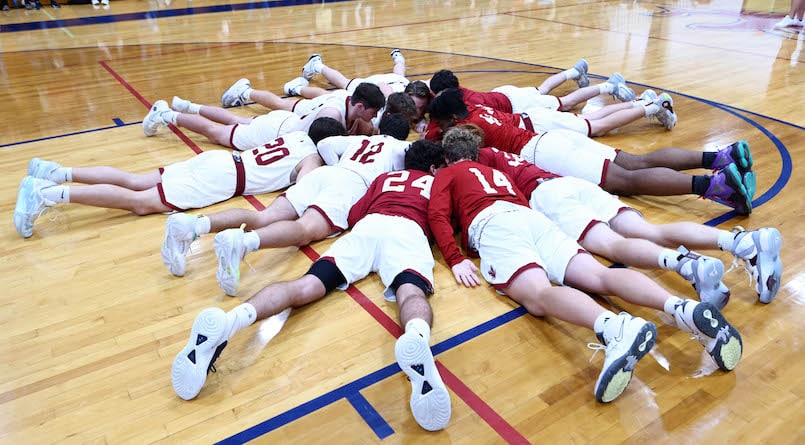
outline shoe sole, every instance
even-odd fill
[[[14,224],[16,231],[24,238],[28,238],[32,236],[33,228],[33,220],[29,217],[30,213],[29,209],[25,208],[26,198],[28,194],[33,192],[34,185],[32,182],[31,177],[27,176],[21,181],[18,191],[17,199],[13,216]]]
[[[636,363],[650,351],[655,343],[657,336],[656,326],[649,322],[643,326],[630,347],[627,353],[616,359],[612,363],[606,370],[602,370],[602,373],[596,386],[596,392],[595,396],[598,401],[604,403],[609,403],[621,395],[625,390],[631,379]]]
[[[733,198],[737,198],[733,203],[736,212],[742,215],[748,215],[752,213],[752,199],[754,195],[755,187],[756,183],[755,178],[755,173],[751,171],[746,173],[742,177],[735,164],[731,164],[722,170],[725,174],[726,184],[734,191]],[[750,193],[747,187],[751,189]]]
[[[770,303],[775,298],[781,284],[782,263],[779,257],[782,241],[781,235],[777,229],[773,228],[766,228],[758,231],[760,249],[757,257],[756,264],[758,271],[758,287],[759,301],[765,304]]]
[[[226,341],[219,343],[227,325],[226,314],[223,310],[216,308],[207,308],[200,313],[194,321],[189,338],[185,346],[176,356],[173,362],[171,373],[172,386],[176,394],[184,400],[190,400],[196,397],[206,381],[207,373],[211,359],[225,347]]]
[[[413,416],[419,425],[424,429],[430,431],[437,431],[445,428],[451,417],[451,407],[450,396],[436,368],[431,351],[424,339],[415,333],[405,333],[397,341],[395,345],[395,354],[397,362],[401,369],[409,378],[412,388],[410,405]]]
[[[239,281],[239,274],[240,258],[235,262],[230,261],[232,254],[232,241],[229,240],[230,236],[224,232],[220,232],[214,239],[214,249],[219,262],[219,266],[216,275],[219,286],[226,295],[235,296]]]
[[[172,226],[167,227],[161,250],[161,255],[163,263],[168,269],[172,275],[182,277],[186,271],[186,256],[181,260],[177,260],[173,253],[180,249],[171,249],[169,246],[169,240],[176,240],[177,238],[173,233],[173,224]]]
[[[725,371],[730,371],[735,368],[740,360],[742,353],[742,340],[738,331],[728,322],[714,305],[706,302],[702,302],[695,307],[692,317],[693,322],[698,330],[708,337],[716,340],[715,345],[708,352],[720,368]]]
[[[735,160],[738,167],[742,172],[747,172],[752,169],[753,165],[753,161],[748,143],[743,140],[741,140],[735,143],[738,151],[738,155],[736,160]]]

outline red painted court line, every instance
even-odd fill
[[[455,393],[475,412],[507,442],[518,444],[529,444],[527,440],[457,377],[438,361],[437,366],[447,386]],[[396,338],[402,334],[402,328],[358,289],[350,284],[346,292],[383,327]],[[151,104],[146,100],[103,60],[100,64],[122,85],[135,97],[150,110]],[[174,126],[170,125],[173,132],[197,154],[203,151],[179,129]],[[313,262],[321,256],[310,246],[304,246],[299,249]],[[258,211],[266,208],[258,199],[251,195],[242,196]]]

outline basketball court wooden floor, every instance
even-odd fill
[[[789,5],[767,2],[470,1],[297,1],[234,3],[175,0],[171,2],[113,1],[109,9],[80,5],[36,11],[13,10],[0,15],[1,181],[4,199],[0,203],[2,337],[0,375],[0,442],[12,444],[69,443],[452,443],[805,443],[805,355],[800,335],[805,303],[801,229],[803,180],[794,167],[805,158],[803,32],[771,29]],[[205,104],[217,104],[222,91],[240,77],[249,77],[255,87],[279,92],[313,52],[323,53],[325,62],[352,77],[390,71],[389,50],[403,48],[411,79],[425,79],[444,66],[457,72],[465,85],[484,90],[505,84],[534,85],[585,56],[597,82],[620,70],[639,94],[645,87],[672,93],[681,121],[671,133],[646,120],[633,123],[599,140],[636,153],[669,146],[708,151],[742,138],[750,143],[759,180],[753,215],[740,218],[722,204],[686,197],[626,199],[654,222],[690,220],[724,228],[776,226],[783,234],[784,283],[774,303],[761,305],[741,269],[724,275],[733,295],[724,313],[744,336],[744,357],[734,373],[720,373],[698,344],[654,312],[612,300],[614,310],[626,309],[659,325],[659,340],[650,357],[642,360],[626,393],[612,404],[597,404],[591,392],[603,359],[584,346],[595,338],[587,331],[556,320],[534,318],[487,286],[471,290],[458,286],[437,253],[433,350],[452,398],[453,416],[446,430],[431,434],[420,429],[408,413],[409,384],[394,362],[393,343],[400,331],[396,306],[381,299],[382,284],[374,275],[317,303],[251,327],[232,339],[198,398],[187,403],[173,393],[169,376],[170,362],[185,342],[195,314],[207,306],[230,309],[268,283],[299,277],[333,240],[298,249],[273,249],[249,255],[237,299],[223,296],[216,283],[212,236],[194,242],[185,278],[173,278],[161,263],[159,253],[166,215],[139,217],[120,211],[64,204],[38,218],[32,238],[20,239],[11,224],[17,188],[30,158],[37,156],[69,166],[110,165],[142,173],[216,147],[194,134],[164,130],[151,139],[143,136],[140,123],[152,101],[177,95]],[[228,208],[262,208],[277,195],[236,198],[196,213],[210,213]],[[648,273],[679,296],[692,296],[692,288],[672,273]],[[266,111],[251,104],[235,111],[248,116]],[[573,90],[571,82],[554,91],[560,95]],[[731,258],[712,251],[728,265]]]

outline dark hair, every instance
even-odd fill
[[[433,95],[430,89],[426,83],[420,80],[415,81],[411,82],[405,87],[404,92],[412,97],[418,97],[430,101]]]
[[[409,122],[418,118],[418,111],[416,105],[411,97],[407,93],[393,93],[388,96],[386,100],[385,114],[393,114],[398,113],[403,115]]]
[[[430,166],[441,167],[445,165],[445,156],[443,147],[440,143],[424,140],[418,140],[410,145],[406,153],[404,161],[405,169],[425,171],[430,173]]]
[[[428,109],[431,120],[442,121],[450,119],[454,115],[463,118],[467,116],[468,110],[466,105],[463,100],[463,92],[457,88],[449,88],[438,93],[431,102]]]
[[[348,134],[344,125],[338,120],[328,117],[321,117],[316,119],[312,122],[308,131],[308,134],[315,144],[318,144],[321,140],[331,136],[345,136]]]
[[[365,82],[358,85],[352,94],[350,101],[353,106],[358,103],[362,103],[366,108],[380,110],[385,104],[385,96],[377,85]]]
[[[445,156],[449,162],[456,162],[463,159],[477,160],[480,146],[483,141],[481,136],[467,128],[453,127],[448,130],[444,135],[442,142],[445,152]]]
[[[398,114],[388,114],[383,116],[379,124],[379,130],[380,134],[388,135],[400,140],[406,140],[410,131],[410,125],[409,120],[402,115],[397,113]]]
[[[459,81],[452,71],[448,70],[440,70],[434,74],[430,81],[430,88],[433,93],[437,94],[442,91],[449,88],[459,88]]]

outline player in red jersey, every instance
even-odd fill
[[[443,130],[462,123],[472,123],[484,131],[484,145],[514,153],[550,172],[564,176],[574,176],[599,185],[608,192],[620,195],[672,195],[693,194],[726,202],[743,215],[751,213],[751,203],[755,189],[755,173],[751,170],[752,160],[747,144],[732,145],[719,152],[700,152],[675,148],[667,148],[644,154],[632,154],[598,142],[569,130],[553,130],[538,134],[524,128],[520,116],[478,105],[467,109],[459,89],[447,89],[434,98],[429,107],[430,116]],[[716,170],[716,174],[691,176],[676,170],[703,168]]]
[[[351,231],[336,241],[311,267],[307,274],[296,280],[271,284],[258,292],[248,300],[227,313],[217,308],[204,309],[196,318],[187,344],[175,357],[171,373],[173,389],[181,398],[188,400],[197,397],[206,379],[206,375],[225,346],[235,333],[256,322],[293,307],[299,307],[321,299],[336,288],[342,289],[375,271],[387,287],[384,296],[393,300],[396,295],[401,325],[406,329],[395,345],[395,354],[400,368],[409,376],[412,386],[410,405],[415,419],[424,429],[432,431],[443,429],[449,421],[451,413],[450,397],[440,377],[428,345],[433,316],[427,296],[433,292],[433,259],[430,247],[427,208],[433,171],[445,161],[440,145],[420,140],[413,144],[404,157],[406,170],[380,174],[350,212]]]
[[[768,303],[775,297],[781,281],[782,265],[779,256],[781,238],[778,229],[764,228],[753,231],[732,232],[693,222],[681,222],[658,225],[646,221],[640,213],[594,184],[572,177],[561,177],[545,171],[514,154],[491,148],[481,148],[478,162],[506,173],[516,188],[523,192],[531,207],[541,212],[590,252],[617,262],[644,269],[662,269],[675,271],[692,283],[702,301],[707,301],[722,309],[730,297],[729,289],[720,281],[725,268],[720,260],[691,252],[685,246],[698,249],[721,249],[732,253],[737,261],[742,261],[751,275],[757,279],[756,289],[761,302]],[[479,145],[484,138],[477,126],[465,124],[449,129],[445,136],[445,144],[458,140]]]
[[[454,238],[452,221],[458,222],[464,252],[480,255],[481,272],[486,281],[524,307],[534,316],[552,316],[592,330],[604,344],[597,348],[606,349],[606,357],[595,387],[595,398],[601,402],[611,402],[623,392],[630,380],[635,365],[653,346],[657,333],[655,325],[625,312],[617,315],[605,309],[584,292],[606,295],[616,295],[632,303],[666,311],[686,330],[697,335],[723,370],[731,370],[738,364],[742,350],[742,342],[739,334],[723,317],[714,305],[675,297],[641,273],[628,269],[608,269],[598,262],[545,216],[528,207],[528,202],[506,174],[477,162],[478,146],[461,140],[454,140],[444,146],[448,166],[438,171],[433,182],[428,214],[430,226],[440,250],[458,282],[470,287],[480,284],[475,264],[462,254]],[[551,286],[551,282],[566,286]]]
[[[229,295],[235,295],[240,276],[240,262],[247,253],[261,248],[302,246],[338,233],[348,228],[347,216],[350,208],[364,193],[373,180],[382,173],[403,168],[405,151],[411,144],[405,140],[409,132],[409,122],[400,115],[388,115],[381,122],[381,135],[369,136],[337,136],[324,139],[317,145],[319,153],[327,165],[315,169],[278,197],[265,210],[230,209],[207,216],[192,215],[186,213],[173,215],[166,221],[166,233],[162,248],[163,261],[176,276],[184,273],[186,254],[192,241],[202,234],[217,232],[214,243],[219,265],[217,276],[219,285]],[[246,224],[247,232],[240,228],[241,224]]]

